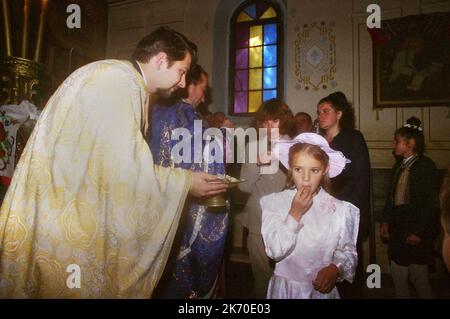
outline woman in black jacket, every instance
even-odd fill
[[[355,120],[354,111],[343,92],[335,92],[320,100],[317,108],[317,112],[320,130],[329,143],[331,148],[341,151],[351,161],[340,175],[331,180],[331,189],[332,193],[336,198],[350,202],[360,209],[360,221],[357,245],[358,255],[358,262],[352,296],[356,293],[361,293],[365,272],[363,268],[362,242],[367,239],[370,229],[370,175],[371,169],[368,149],[364,137],[361,132],[355,129]],[[347,295],[345,287],[340,287],[344,297]]]

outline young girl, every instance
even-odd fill
[[[352,282],[357,262],[356,245],[359,221],[359,209],[352,204],[332,197],[326,190],[329,177],[338,176],[345,166],[346,160],[342,153],[332,150],[324,138],[314,133],[304,133],[288,142],[281,142],[275,146],[274,153],[279,153],[280,161],[289,169],[290,181],[286,190],[265,196],[260,201],[263,213],[262,232],[267,255],[276,261],[274,274],[270,280],[267,297],[280,299],[291,298],[313,298],[318,299],[339,298],[339,294],[335,286],[336,282],[344,280]]]
[[[395,132],[394,151],[399,160],[393,167],[391,185],[383,215],[380,233],[382,237],[389,239],[389,253],[391,272],[394,283],[397,298],[410,298],[409,281],[413,284],[420,298],[432,298],[432,292],[428,276],[428,265],[432,262],[433,244],[439,225],[437,213],[438,209],[438,185],[436,175],[436,166],[431,159],[423,155],[425,146],[420,119],[413,117],[408,120],[406,125],[400,128]]]

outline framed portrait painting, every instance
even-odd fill
[[[400,107],[437,106],[450,106],[450,12],[423,15],[409,16],[401,18],[382,21],[381,29],[368,29],[371,35],[373,44],[373,60],[374,108]]]

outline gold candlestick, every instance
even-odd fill
[[[5,31],[6,47],[6,55],[8,56],[12,56],[11,40],[10,31],[10,24],[8,11],[7,0],[2,0],[3,13],[4,27]]]
[[[42,0],[42,4],[41,9],[39,24],[38,34],[35,52],[34,59],[34,61],[39,62],[41,51],[44,26],[45,17],[47,6],[48,0]]]
[[[24,14],[23,27],[22,46],[22,57],[25,58],[27,57],[28,46],[28,42],[29,22],[29,0],[25,0],[24,7]]]

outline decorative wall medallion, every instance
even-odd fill
[[[304,25],[302,30],[297,33],[297,39],[295,42],[295,72],[298,82],[306,89],[318,90],[328,88],[329,84],[333,87],[337,86],[336,82],[331,83],[330,81],[334,80],[334,75],[336,71],[336,48],[335,35],[331,25],[335,25],[332,21],[328,26],[326,22],[315,23]]]

